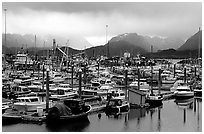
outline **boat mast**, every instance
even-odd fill
[[[201,30],[200,26],[199,28],[198,37],[199,35],[198,42],[198,65],[200,65],[199,59],[200,57],[200,28]]]
[[[36,61],[36,34],[35,36],[35,46],[34,55]]]
[[[150,56],[151,62],[150,61],[151,65],[150,63],[151,71],[151,94],[153,94],[153,84],[152,86],[153,82],[152,83],[153,79],[153,72],[152,61],[151,57],[152,59],[153,46],[151,44],[151,52]]]

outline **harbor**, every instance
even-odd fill
[[[169,31],[161,28],[157,21],[153,23],[152,27],[155,27],[161,35],[156,32],[151,32],[151,28],[146,29],[145,22],[150,18],[145,16],[136,20],[145,19],[140,23],[128,17],[134,13],[140,16],[136,10],[130,7],[146,12],[143,8],[136,8],[139,6],[146,8],[146,4],[150,6],[151,14],[159,10],[158,14],[166,16],[165,8],[160,9],[161,5],[171,6],[180,11],[176,3],[169,4],[163,3],[154,4],[148,3],[127,3],[127,7],[118,3],[109,3],[110,5],[115,6],[115,10],[106,5],[108,3],[72,3],[66,2],[42,3],[38,2],[28,3],[12,3],[3,2],[4,12],[4,21],[5,30],[2,34],[2,128],[2,132],[202,132],[202,32],[199,21],[195,26],[184,31],[180,30],[174,26],[174,36],[168,33],[173,33],[171,27],[165,26]],[[107,21],[111,24],[108,20],[117,20],[112,15],[118,18],[126,16],[129,23],[124,22],[124,18],[117,22],[113,21],[113,24],[119,24],[116,29],[114,25],[105,25],[106,39],[103,32],[103,34],[99,34],[101,30],[99,25]],[[27,22],[30,27],[29,31],[22,33],[15,33],[14,27],[20,27],[22,30],[22,20],[26,20],[24,26]],[[14,14],[20,14],[25,17],[17,16],[22,19],[16,19],[16,26],[11,23]],[[184,8],[180,16],[190,10],[187,3],[180,3]],[[103,13],[109,13],[100,7],[110,10],[110,18],[103,17],[99,19]],[[191,7],[202,7],[202,4],[192,3]],[[141,32],[134,24],[138,24],[142,25]],[[20,7],[29,13],[22,14]],[[126,12],[134,11],[130,14],[126,14]],[[94,34],[88,35],[91,30]],[[94,14],[90,15],[88,9]],[[172,17],[177,16],[167,13]],[[39,24],[43,19],[43,25]],[[169,20],[163,24],[169,24]],[[29,17],[34,14],[33,19]],[[115,12],[120,14],[115,16]],[[128,28],[132,24],[133,28]],[[141,34],[137,34],[138,29]],[[184,25],[179,24],[181,28]],[[105,44],[102,38],[105,38]],[[124,11],[120,6],[124,7]],[[139,16],[131,16],[134,18]]]
[[[173,63],[163,64],[159,60],[155,60],[154,66],[142,66],[135,68],[132,66],[125,66],[122,71],[120,66],[110,66],[101,62],[95,65],[95,72],[81,71],[80,69],[86,68],[89,70],[88,63],[83,67],[80,66],[76,67],[71,66],[71,72],[59,71],[62,67],[54,69],[55,71],[43,71],[44,63],[42,64],[42,68],[38,68],[36,73],[34,66],[31,71],[26,68],[22,68],[12,71],[5,69],[3,82],[4,86],[4,101],[8,101],[4,106],[2,118],[2,128],[3,132],[12,131],[16,131],[15,127],[19,128],[22,125],[27,127],[23,127],[21,131],[28,131],[28,128],[33,125],[37,128],[29,131],[34,131],[38,130],[43,132],[50,131],[88,131],[86,132],[96,131],[168,131],[172,130],[166,126],[172,118],[171,114],[180,116],[175,118],[180,121],[179,128],[171,128],[176,131],[202,131],[202,89],[198,81],[201,77],[201,72],[198,65],[193,67],[187,64],[179,64],[180,59]],[[74,108],[70,114],[66,107],[71,107],[75,103],[79,103],[78,105],[90,106],[89,110],[76,117],[73,117]],[[120,126],[121,120],[124,124],[123,128],[117,129],[113,127],[110,129],[105,129],[106,125],[114,123]],[[188,123],[188,118],[193,118],[190,120],[195,120],[197,124],[189,128]],[[145,125],[155,120],[157,125],[149,124],[148,129],[143,127],[143,117]],[[187,90],[179,96],[176,96],[179,88]],[[96,74],[88,82],[86,76],[92,74]],[[76,118],[74,126],[70,125],[71,118]],[[29,109],[30,105],[35,105],[36,99],[38,102],[34,109]],[[23,87],[24,91],[19,90],[15,91],[16,87]],[[6,79],[12,79],[14,75],[18,75],[11,82]],[[43,75],[35,77],[32,73]],[[23,64],[16,67],[26,66],[24,61]],[[52,74],[57,74],[57,77],[53,77]],[[124,75],[119,74],[124,70]],[[32,77],[27,77],[30,72]],[[54,126],[49,123],[54,121]],[[81,123],[81,118],[83,119],[83,123]],[[98,129],[96,125],[100,126]],[[60,112],[61,116],[57,113]],[[134,124],[137,125],[136,129]],[[191,63],[197,63],[192,61]],[[84,115],[86,118],[84,121]],[[167,112],[169,109],[170,113]],[[180,126],[182,123],[183,127]],[[195,84],[195,79],[197,84]]]
[[[50,127],[45,124],[47,123],[39,123],[41,124],[35,123],[36,124],[30,123],[21,123],[10,125],[2,125],[2,132],[15,132],[20,130],[22,132],[80,132],[173,132],[202,132],[202,100],[198,98],[198,99],[194,98],[194,100],[189,105],[185,106],[179,106],[172,100],[164,101],[164,106],[151,109],[147,109],[143,108],[139,109],[130,109],[130,112],[116,117],[108,117],[105,113],[101,113],[101,119],[98,118],[98,113],[93,113],[89,115],[89,122],[83,122],[72,124],[66,123],[68,124],[61,124],[54,127]]]

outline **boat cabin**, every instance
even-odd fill
[[[84,109],[83,109],[85,105],[85,102],[81,99],[66,99],[65,101],[64,99],[64,104],[69,107],[72,111],[73,114],[77,114],[81,113]]]
[[[17,98],[17,101],[20,102],[30,103],[34,103],[39,102],[39,97],[21,97]]]

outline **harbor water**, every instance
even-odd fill
[[[202,98],[192,98],[192,99],[177,101],[174,99],[163,101],[163,105],[159,107],[153,108],[146,108],[130,109],[130,111],[121,115],[115,116],[108,116],[104,113],[100,113],[101,117],[100,118],[99,113],[93,113],[88,116],[89,121],[81,122],[60,124],[60,125],[57,124],[53,126],[49,126],[45,123],[38,124],[26,123],[21,123],[10,125],[2,125],[2,132],[71,132],[129,132],[202,132]]]

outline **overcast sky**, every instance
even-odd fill
[[[82,36],[93,45],[102,45],[106,43],[106,31],[107,29],[108,41],[112,37],[124,33],[137,33],[141,35],[158,36],[164,37],[175,36],[185,40],[197,32],[198,28],[202,26],[202,3],[182,3],[166,3],[168,2],[161,3],[155,2],[151,3],[147,2],[143,3],[133,2],[108,3],[104,2],[100,3],[90,3],[84,2],[86,3],[76,2],[78,3],[62,2],[34,3],[29,2],[27,3],[10,3],[2,2],[2,17],[2,31],[4,34],[5,16],[3,9],[7,7],[7,33],[32,34],[44,35],[49,34],[65,36],[73,35]],[[109,27],[106,29],[106,24]]]

